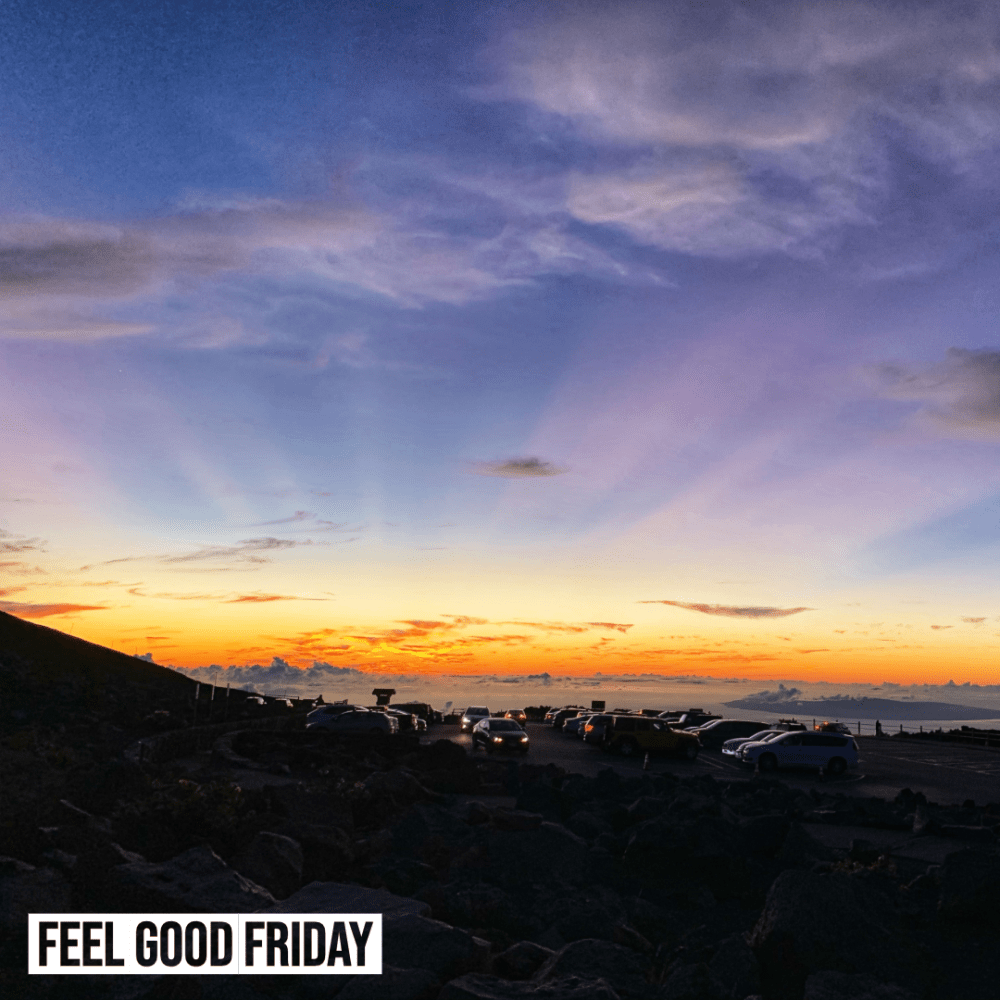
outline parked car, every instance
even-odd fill
[[[770,740],[777,736],[782,735],[789,730],[772,728],[747,737],[747,736],[730,739],[725,741],[722,745],[721,751],[724,755],[737,756],[739,750],[744,744],[752,742],[765,742]]]
[[[703,725],[713,720],[722,718],[721,716],[709,713],[699,708],[691,708],[685,711],[664,712],[660,714],[659,718],[674,727],[680,729],[691,728]]]
[[[337,703],[333,704],[325,704],[309,712],[306,717],[306,724],[307,728],[319,720],[335,716],[350,711],[368,711],[360,706],[344,703]]]
[[[582,737],[583,728],[591,716],[589,713],[581,713],[576,716],[568,718],[564,721],[562,728],[562,733],[578,738]]]
[[[476,723],[472,731],[472,748],[474,752],[481,746],[489,753],[499,750],[512,750],[527,754],[530,743],[529,737],[516,721],[504,718],[485,718]]]
[[[845,723],[825,721],[814,726],[814,731],[821,732],[833,732],[851,735],[851,730]]]
[[[633,715],[612,716],[606,724],[603,746],[606,750],[628,756],[644,752],[662,751],[679,755],[692,761],[698,756],[700,745],[697,736],[671,728],[659,719]]]
[[[489,718],[491,713],[487,707],[483,706],[469,706],[462,715],[460,721],[460,731],[464,733],[472,730],[476,724],[484,718]]]
[[[381,712],[372,712],[361,707],[344,712],[325,715],[313,721],[307,720],[307,729],[319,729],[341,735],[383,737],[397,734],[399,730],[398,722],[392,715]]]
[[[435,713],[431,706],[426,703],[413,702],[407,703],[396,704],[392,706],[393,709],[410,713],[416,715],[423,720],[429,725],[433,723]]]
[[[703,748],[718,749],[728,739],[743,736],[751,736],[769,728],[767,723],[733,719],[719,719],[710,722],[692,731],[697,735]]]
[[[426,731],[426,722],[417,715],[402,709],[394,707],[388,707],[383,710],[396,719],[401,732],[422,732]]]
[[[790,732],[763,742],[748,742],[740,748],[738,760],[747,765],[756,765],[762,771],[772,771],[780,767],[813,768],[823,770],[834,776],[844,773],[848,768],[856,768],[859,760],[857,743],[851,736],[838,733]]]
[[[586,721],[583,728],[584,730],[582,737],[586,743],[601,743],[604,738],[606,725],[614,716],[610,714],[591,715]]]
[[[519,724],[522,728],[526,728],[527,718],[526,713],[521,709],[511,709],[506,712],[504,718],[511,719]]]
[[[561,731],[567,719],[576,717],[585,711],[577,706],[563,709],[556,714],[552,723],[553,728]]]

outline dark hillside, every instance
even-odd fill
[[[73,721],[82,713],[126,725],[152,710],[186,702],[193,696],[195,683],[174,671],[0,611],[0,709],[5,721],[13,725],[35,722],[58,723]]]

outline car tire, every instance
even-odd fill
[[[773,753],[766,753],[761,755],[757,762],[759,770],[763,772],[771,772],[777,770],[777,759]]]
[[[838,757],[834,757],[826,764],[826,771],[830,776],[837,777],[843,774],[847,768],[847,762],[842,758]]]
[[[628,738],[630,739],[623,739],[618,745],[618,753],[622,756],[630,757],[636,755],[639,749],[638,745],[634,739]]]
[[[683,749],[682,754],[685,760],[692,761],[697,759],[699,752],[699,747],[689,742]]]

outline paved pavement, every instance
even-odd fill
[[[922,792],[930,801],[946,805],[972,799],[978,804],[1000,801],[1000,752],[952,744],[862,736],[858,738],[861,760],[858,772],[848,772],[843,779],[824,779],[815,773],[789,770],[779,772],[778,777],[791,786],[805,788],[815,787],[863,796],[875,796],[892,800],[903,787]],[[643,770],[643,759],[625,759],[610,755],[593,746],[539,723],[528,723],[531,748],[526,760],[539,764],[551,762],[569,771],[591,776],[609,766],[623,774],[634,774]],[[650,757],[649,770],[679,774],[711,774],[721,780],[749,780],[751,773],[716,751],[704,750],[694,763],[657,755]],[[456,726],[435,726],[426,739],[448,738],[471,749],[471,737],[459,733]]]

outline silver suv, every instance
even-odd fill
[[[489,708],[482,706],[470,706],[465,711],[461,717],[460,726],[460,731],[464,733],[469,732],[474,728],[476,724],[486,718],[490,718],[491,714]]]
[[[756,765],[762,771],[772,771],[780,767],[816,768],[834,776],[842,774],[849,768],[857,768],[859,759],[857,743],[850,735],[836,733],[800,732],[789,732],[762,742],[749,742],[742,745],[738,752],[738,761],[748,765]]]
[[[381,737],[398,733],[399,727],[395,717],[379,712],[373,712],[363,708],[355,708],[335,714],[324,714],[314,719],[312,712],[307,719],[307,729],[312,730],[321,729],[334,734]]]

